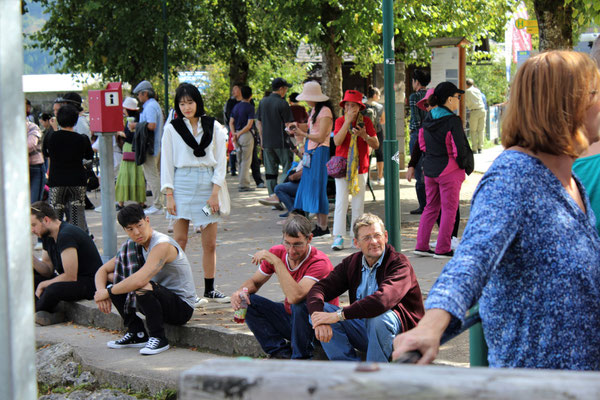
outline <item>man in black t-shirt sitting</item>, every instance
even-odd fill
[[[32,232],[42,239],[43,248],[41,260],[34,256],[33,260],[35,288],[35,297],[36,323],[43,325],[60,322],[65,318],[61,313],[52,314],[59,301],[75,301],[83,299],[92,299],[95,291],[94,277],[97,270],[103,263],[96,247],[89,235],[79,228],[68,223],[59,221],[53,208],[46,203],[39,201],[31,204],[31,226]]]

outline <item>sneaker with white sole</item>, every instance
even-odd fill
[[[331,247],[333,250],[340,251],[338,250],[343,250],[344,247],[343,244],[344,241],[342,236],[341,235],[337,235],[339,236],[336,236]]]
[[[207,293],[205,291],[204,298],[208,301],[213,301],[219,303],[226,303],[230,302],[230,297],[224,294],[218,290],[217,289],[213,289],[213,290]]]
[[[107,346],[114,349],[129,348],[134,348],[145,347],[148,341],[148,337],[145,332],[140,332],[134,333],[128,332],[120,339],[115,341],[111,341],[107,342]]]
[[[162,214],[164,210],[156,208],[155,206],[152,206],[143,211],[147,215]]]
[[[204,305],[208,304],[208,300],[204,298],[201,298],[197,296],[195,300],[195,306],[196,308],[206,306]]]
[[[448,251],[450,252],[440,254],[436,253],[433,256],[433,258],[439,259],[443,259],[452,258],[454,254],[454,251],[452,250]]]
[[[451,240],[451,248],[452,250],[456,250],[459,245],[460,241],[461,240],[457,237],[453,236]]]
[[[169,349],[170,347],[166,338],[150,337],[147,342],[144,348],[140,349],[140,354],[145,355],[152,355],[160,353]]]

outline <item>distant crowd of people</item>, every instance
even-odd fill
[[[269,358],[312,359],[315,341],[319,341],[330,360],[360,360],[362,351],[367,361],[387,362],[417,349],[421,365],[435,360],[443,333],[460,331],[468,309],[478,303],[491,366],[600,370],[600,348],[594,332],[600,327],[600,308],[596,300],[600,279],[600,240],[595,213],[599,208],[600,70],[586,54],[564,51],[549,51],[530,58],[520,67],[514,81],[502,132],[503,152],[483,176],[473,197],[468,223],[457,247],[461,182],[474,170],[474,154],[482,150],[481,94],[470,81],[466,91],[447,81],[428,89],[429,77],[420,70],[415,71],[410,105],[411,158],[406,178],[416,178],[420,218],[414,255],[450,259],[424,302],[415,272],[408,258],[390,245],[383,220],[362,210],[373,150],[379,150],[385,117],[376,88],[370,88],[365,102],[362,92],[347,89],[340,104],[344,115],[339,116],[317,81],[305,81],[302,92],[285,99],[291,84],[281,78],[273,79],[270,92],[255,111],[249,86],[234,84],[231,98],[224,107],[225,125],[205,113],[202,95],[194,85],[183,83],[177,87],[173,110],[163,128],[163,117],[150,83],[144,80],[134,88],[143,111],[132,97],[123,103],[126,119],[122,162],[117,176],[119,223],[129,237],[114,258],[103,264],[85,223],[86,161],[94,155],[88,135],[79,133],[81,99],[60,98],[45,137],[28,123],[31,182],[31,227],[42,242],[42,259],[34,258],[37,323],[46,324],[60,319],[59,302],[93,298],[101,312],[109,313],[113,304],[125,322],[126,335],[106,344],[113,349],[134,347],[147,356],[169,349],[164,324],[185,325],[196,307],[210,301],[230,303],[235,311],[247,305],[246,323]],[[255,252],[251,261],[259,267],[230,297],[215,288],[217,225],[231,208],[226,178],[228,164],[231,175],[239,175],[238,192],[252,191],[250,173],[257,187],[266,186],[269,196],[260,203],[282,209],[282,244]],[[189,224],[201,228],[205,290],[199,298],[186,252]],[[332,250],[341,250],[348,236],[356,251],[334,267],[326,254],[312,245],[313,238],[332,233]],[[173,237],[153,230],[147,215],[160,212],[164,206],[172,222]],[[286,300],[277,303],[257,294],[275,273]],[[463,95],[470,111],[470,144],[457,113]],[[141,167],[156,201],[145,211]],[[376,155],[376,182],[382,182],[381,154]],[[42,200],[44,180],[48,168],[49,203]],[[346,232],[349,195],[352,199],[351,233]],[[328,219],[330,198],[336,203],[331,232]],[[435,246],[429,243],[436,220],[440,228]],[[347,291],[351,303],[341,307],[338,298]],[[265,181],[260,174],[260,158],[264,162]],[[145,314],[145,324],[135,311]],[[308,103],[308,112],[298,101]]]

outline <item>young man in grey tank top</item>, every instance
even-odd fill
[[[128,332],[120,339],[106,343],[108,347],[117,349],[132,347],[141,347],[140,353],[144,355],[157,354],[168,349],[169,345],[164,330],[164,323],[184,325],[192,316],[196,294],[191,268],[188,259],[177,243],[168,236],[153,230],[140,205],[135,204],[124,207],[118,214],[117,219],[128,235],[129,239],[117,256],[106,263],[98,271],[95,278],[96,292],[94,299],[102,312],[109,313],[113,304],[123,319]],[[142,312],[146,318],[147,333],[141,318],[136,315],[136,311]],[[127,266],[121,267],[122,262]]]

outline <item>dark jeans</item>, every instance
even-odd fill
[[[258,139],[253,134],[254,140],[254,146],[251,165],[251,170],[252,176],[257,186],[264,183],[262,178],[260,169],[261,161],[258,156],[259,148],[260,144]]]
[[[35,311],[44,311],[53,312],[60,301],[76,301],[84,299],[93,299],[95,291],[94,277],[79,277],[77,281],[73,282],[57,282],[52,284],[45,289],[40,297],[35,299]],[[54,276],[50,278],[45,278],[34,270],[34,287],[36,290],[40,282],[54,278]]]
[[[42,200],[43,196],[44,188],[46,180],[45,177],[45,168],[43,163],[38,165],[29,165],[30,187],[30,199],[31,203]]]
[[[234,175],[237,173],[237,154],[235,150],[232,150],[229,154],[229,162],[230,172],[233,176]]]
[[[279,199],[285,206],[288,211],[292,211],[294,207],[294,203],[296,195],[299,185],[299,180],[294,182],[287,182],[279,184],[275,187],[275,193]]]
[[[415,181],[415,187],[420,209],[424,209],[426,205],[426,195],[424,178],[423,171],[423,154],[415,167],[415,171],[414,175]],[[411,151],[418,137],[418,131],[411,131],[410,133],[409,148]]]
[[[165,337],[164,327],[164,323],[168,323],[174,325],[183,325],[190,319],[193,313],[194,309],[174,293],[168,289],[152,281],[151,280],[152,290],[140,290],[136,291],[137,310],[145,315],[149,336],[163,338]],[[135,314],[135,310],[125,310],[125,302],[128,294],[111,294],[110,298],[115,307],[123,319],[128,332],[134,333],[145,332],[144,325],[142,319]]]
[[[313,349],[314,332],[310,323],[306,302],[291,305],[292,315],[287,314],[283,303],[277,303],[255,294],[251,294],[246,317],[246,323],[265,352],[270,355],[279,354],[289,354],[291,341],[291,359],[308,359],[312,357]]]

